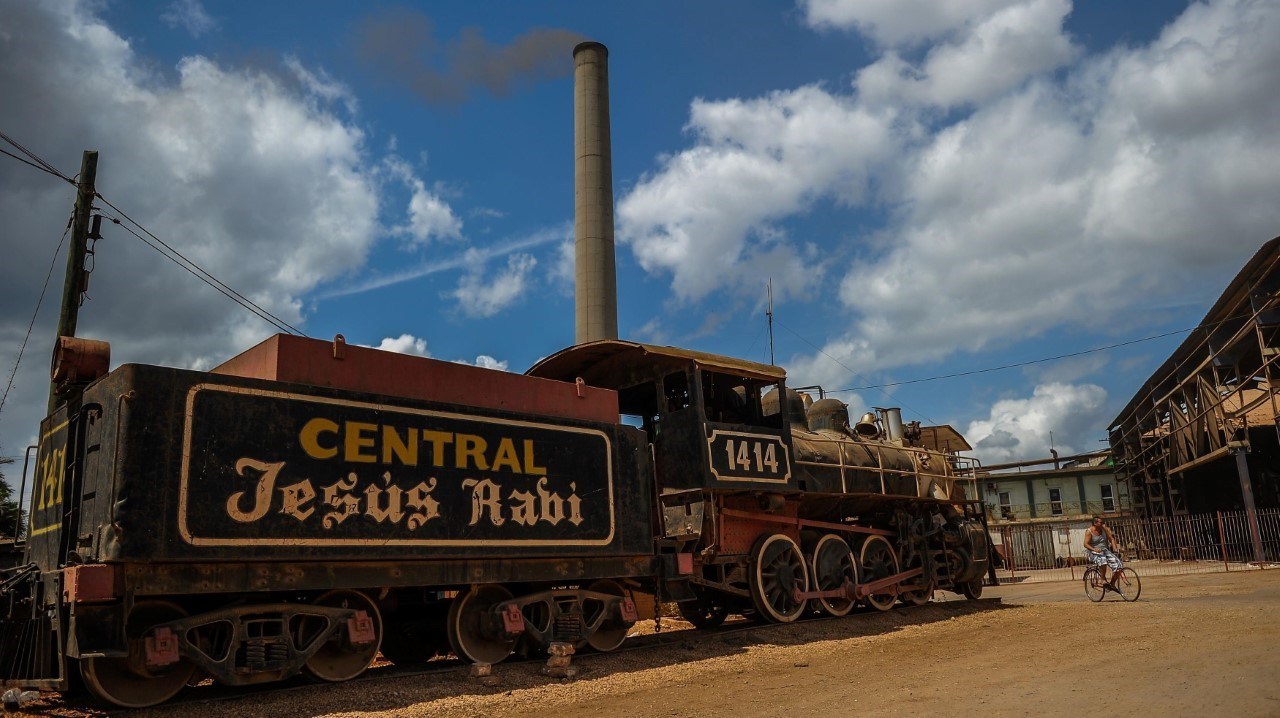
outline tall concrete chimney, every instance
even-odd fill
[[[575,207],[575,340],[578,344],[599,340],[618,338],[611,151],[609,110],[607,48],[599,42],[585,42],[574,47]]]

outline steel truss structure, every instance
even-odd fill
[[[1277,488],[1280,483],[1280,385],[1280,237],[1265,243],[1232,281],[1201,322],[1137,392],[1108,428],[1117,475],[1129,484],[1135,510],[1145,518],[1167,518],[1206,511],[1241,509],[1252,515],[1256,506],[1275,507],[1280,504]]]

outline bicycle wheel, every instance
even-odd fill
[[[1113,584],[1125,601],[1132,602],[1138,600],[1141,593],[1141,582],[1137,573],[1132,568],[1123,568],[1118,570]]]
[[[1090,567],[1085,572],[1083,580],[1085,592],[1086,596],[1093,602],[1100,602],[1105,594],[1105,582],[1102,578],[1098,567]]]

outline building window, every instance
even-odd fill
[[[1102,501],[1102,506],[1103,512],[1115,512],[1115,504],[1112,484],[1104,484],[1100,486]]]
[[[1010,500],[1010,492],[999,492],[999,504],[1000,516],[1004,519],[1012,519],[1013,517]]]
[[[1063,508],[1061,496],[1061,490],[1058,488],[1050,488],[1049,493],[1051,514],[1056,515],[1063,515]]]

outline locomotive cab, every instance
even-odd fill
[[[571,382],[580,379],[590,386],[618,390],[621,421],[643,429],[654,447],[658,487],[665,493],[711,489],[792,492],[798,489],[791,467],[789,424],[774,406],[772,413],[761,399],[772,391],[784,391],[785,372],[778,367],[683,349],[612,340],[576,345],[542,360],[526,373],[533,376]]]

